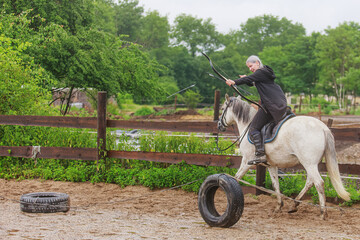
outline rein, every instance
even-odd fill
[[[218,130],[216,142],[218,151],[222,152],[223,151],[227,150],[231,147],[236,143],[239,141],[239,145],[241,143],[244,137],[248,131],[250,127],[251,122],[250,124],[249,122],[249,124],[241,135],[230,145],[224,149],[220,149],[218,145],[219,139],[219,128]]]

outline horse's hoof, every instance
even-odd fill
[[[326,219],[328,215],[327,214],[327,212],[323,212],[325,213],[321,213],[320,218],[322,220],[326,220]]]
[[[292,209],[287,212],[289,213],[294,213],[298,211],[298,209]]]

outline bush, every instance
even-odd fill
[[[134,114],[134,116],[146,116],[151,114],[155,112],[154,111],[147,107],[141,107],[141,108],[137,110]]]
[[[46,103],[51,99],[50,92],[40,86],[46,81],[43,78],[44,70],[31,62],[26,62],[18,56],[31,44],[29,43],[19,43],[12,39],[0,35],[0,114],[7,114],[20,115],[37,112],[41,109],[49,108]],[[17,43],[19,46],[14,47]],[[2,27],[0,23],[0,31]]]
[[[120,109],[124,109],[124,104],[134,104],[132,95],[127,93],[118,93],[116,96],[116,100],[117,104]]]
[[[198,103],[202,101],[203,97],[200,94],[200,93],[192,91],[193,90],[189,90],[184,93],[184,97],[183,99],[185,103],[186,106],[190,109],[195,109]]]

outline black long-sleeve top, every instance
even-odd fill
[[[279,85],[277,85],[274,81],[276,77],[274,73],[272,68],[266,65],[264,67],[259,69],[252,74],[251,75],[234,80],[236,85],[246,84],[250,86],[254,86],[255,85],[260,96],[261,100],[261,105],[271,114],[274,119],[276,123],[282,118],[286,110],[287,104],[286,98],[284,93]]]

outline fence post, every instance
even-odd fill
[[[214,105],[214,121],[218,121],[219,119],[220,102],[220,92],[219,90],[215,90]]]
[[[97,144],[98,150],[97,163],[98,165],[99,160],[104,159],[105,159],[106,153],[106,106],[107,96],[106,92],[102,91],[99,91],[98,94],[97,116]]]
[[[333,119],[331,118],[329,118],[327,123],[327,127],[330,128],[331,128],[333,123]]]
[[[175,95],[174,106],[174,110],[176,110],[177,104],[177,95]]]
[[[318,104],[318,108],[319,120],[321,120],[321,104]]]
[[[266,170],[266,167],[259,165],[257,165],[256,168],[256,185],[258,186],[265,187]],[[264,194],[266,193],[258,189],[256,189],[256,195]]]

